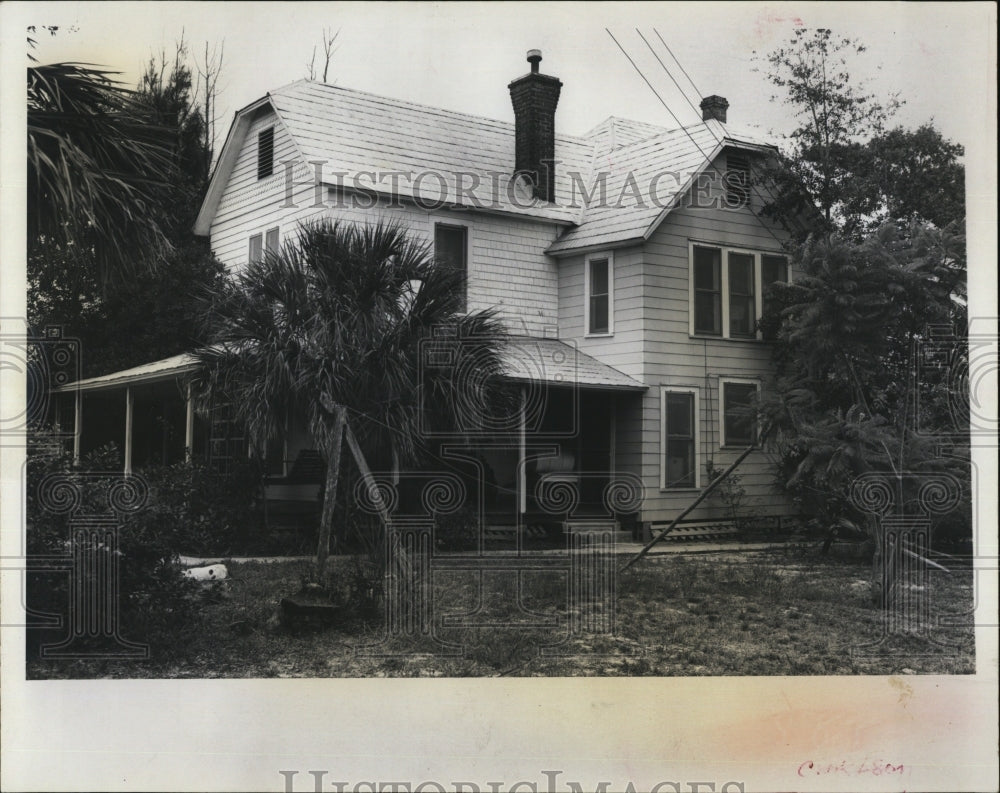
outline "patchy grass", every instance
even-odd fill
[[[617,578],[615,633],[599,630],[604,613],[598,609],[590,622],[569,597],[566,568],[535,571],[510,572],[438,571],[433,585],[433,635],[416,634],[385,640],[383,623],[355,621],[323,629],[281,627],[275,618],[281,598],[294,592],[310,570],[309,562],[231,564],[231,578],[200,606],[198,620],[147,661],[28,659],[28,678],[152,678],[603,675],[804,675],[924,673],[967,674],[975,671],[972,627],[939,627],[941,616],[962,624],[973,603],[972,570],[931,571],[926,589],[913,594],[929,602],[929,619],[916,633],[883,636],[884,615],[871,606],[868,564],[817,557],[815,551],[652,556]],[[350,562],[338,558],[334,572],[346,576]]]

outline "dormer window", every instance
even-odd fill
[[[258,180],[266,178],[272,175],[274,171],[274,128],[270,127],[258,133],[257,148],[257,176]]]

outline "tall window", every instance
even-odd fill
[[[697,412],[697,390],[677,390],[664,388],[661,393],[662,405],[662,438],[661,487],[665,489],[686,489],[698,487]]]
[[[756,318],[756,304],[754,291],[754,254],[728,252],[729,336],[754,338],[755,334]]]
[[[773,309],[773,283],[788,283],[788,266],[786,257],[782,256],[764,254],[761,258],[762,304],[762,316],[769,316]],[[776,336],[775,327],[766,326],[763,335],[766,340],[773,340]]]
[[[436,259],[446,265],[461,271],[467,280],[468,277],[468,230],[465,226],[437,223],[434,228],[434,251]],[[467,307],[467,284],[462,296],[460,311],[465,311]]]
[[[274,128],[270,127],[258,133],[257,146],[257,178],[258,180],[271,176],[274,171]]]
[[[278,252],[279,244],[279,227],[275,227],[270,229],[266,232],[264,248],[267,253],[273,254]]]
[[[693,257],[694,299],[694,331],[701,334],[722,335],[721,286],[721,253],[720,249],[694,246]]]
[[[588,334],[601,335],[610,335],[613,331],[613,265],[610,255],[601,255],[587,258],[585,280],[586,304],[586,325]]]
[[[766,338],[758,326],[758,320],[764,312],[764,301],[775,281],[788,282],[790,275],[787,259],[782,255],[692,243],[690,249],[690,331],[692,335],[739,339]]]
[[[261,234],[254,234],[249,239],[249,253],[248,258],[251,263],[255,263],[261,261],[263,248],[262,246],[263,238]]]
[[[756,399],[758,390],[757,383],[721,380],[722,437],[720,445],[745,447],[757,443]]]

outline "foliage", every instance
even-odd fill
[[[142,475],[149,489],[149,504],[131,523],[144,533],[168,537],[175,552],[198,556],[251,555],[265,546],[267,529],[263,511],[261,471],[254,461],[247,461],[222,475],[213,472],[200,463],[183,463],[143,468]]]
[[[64,326],[66,336],[81,339],[83,376],[100,375],[177,354],[195,345],[200,294],[211,289],[221,281],[225,270],[202,243],[181,244],[167,257],[161,266],[105,287],[97,280],[87,253],[73,246],[64,248],[47,241],[29,249],[27,309],[30,325],[39,331],[50,324]]]
[[[76,581],[77,591],[98,590],[100,572],[117,564],[119,580],[118,623],[121,635],[132,642],[148,643],[159,650],[168,649],[177,630],[189,627],[196,608],[193,583],[183,577],[176,561],[177,533],[174,524],[146,521],[141,513],[119,522],[117,555],[112,559],[114,549],[88,537],[89,532],[74,532],[71,514],[55,511],[39,498],[39,485],[46,475],[60,475],[81,497],[79,512],[102,515],[108,511],[108,488],[121,479],[119,454],[112,445],[95,450],[75,467],[56,436],[44,432],[32,432],[28,438],[26,485],[26,517],[28,557],[74,558],[77,554],[94,562],[74,571],[85,578]],[[43,569],[28,576],[27,606],[34,611],[61,615],[65,626],[83,615],[71,613],[70,578],[66,571],[45,573]],[[30,645],[60,638],[47,636],[40,629],[29,633]]]
[[[463,312],[464,273],[434,260],[427,245],[414,240],[398,224],[351,225],[322,221],[300,227],[298,236],[232,275],[205,306],[207,346],[198,353],[204,372],[196,384],[200,395],[230,402],[257,450],[281,434],[288,415],[304,415],[328,467],[319,545],[332,526],[341,454],[339,439],[340,417],[345,416],[370,466],[376,469],[425,461],[432,450],[423,443],[425,429],[457,426],[469,404],[487,408],[497,398],[496,377],[501,371],[499,346],[506,331],[491,311]],[[423,366],[427,343],[444,345],[453,356],[452,367]]]
[[[965,326],[963,301],[965,264],[963,240],[951,232],[913,223],[904,233],[893,223],[857,243],[839,235],[811,238],[794,253],[795,282],[775,288],[775,313],[764,319],[777,334],[774,355],[777,366],[775,386],[767,391],[761,405],[768,424],[779,431],[777,441],[780,480],[807,513],[820,516],[831,526],[845,520],[860,523],[863,516],[849,503],[849,483],[866,471],[881,471],[891,475],[947,469],[968,476],[968,469],[940,456],[940,444],[927,432],[948,425],[955,385],[948,372],[920,370],[926,382],[920,383],[922,399],[915,399],[917,365],[930,325],[943,324],[962,332]]]
[[[107,79],[106,91],[116,98],[101,99],[85,93],[69,107],[66,136],[76,142],[81,136],[78,127],[100,136],[105,134],[89,116],[115,115],[103,109],[106,104],[130,118],[118,132],[121,147],[140,147],[144,138],[134,141],[123,139],[137,128],[145,135],[156,130],[157,158],[146,197],[139,199],[113,181],[110,187],[96,177],[80,191],[70,189],[73,170],[67,165],[60,174],[42,174],[63,187],[65,201],[82,201],[92,193],[99,204],[83,221],[62,224],[58,235],[41,226],[29,237],[28,266],[28,314],[30,325],[39,330],[48,325],[64,325],[66,335],[82,340],[84,376],[103,374],[179,353],[195,345],[196,294],[215,288],[224,273],[205,241],[194,238],[192,227],[204,191],[211,152],[205,144],[205,126],[192,89],[192,70],[183,62],[186,52],[181,43],[172,62],[151,60],[136,91],[128,91]],[[145,230],[157,240],[141,236],[132,241],[95,237],[89,215],[102,213],[105,204],[123,202],[138,214],[127,226]],[[29,220],[44,224],[47,211],[69,218],[64,207],[52,206],[53,197],[47,193],[29,205]],[[109,246],[128,259],[124,264],[107,260]],[[101,220],[113,226],[121,220],[116,216]],[[43,120],[53,111],[38,112]],[[43,73],[53,67],[36,67]],[[136,164],[148,169],[153,163]],[[79,145],[98,145],[85,140]],[[112,138],[102,144],[111,147]]]
[[[727,510],[735,526],[743,529],[749,516],[744,510],[747,499],[747,492],[742,483],[742,475],[733,472],[717,486],[712,495],[716,499],[721,501]],[[717,467],[712,459],[707,459],[705,465],[708,482],[714,482],[725,470]]]
[[[157,215],[167,199],[171,166],[168,131],[151,120],[134,93],[112,78],[117,73],[85,64],[61,63],[27,67],[28,178],[27,183],[28,232],[29,244],[50,240],[64,249],[72,246],[90,251],[98,280],[102,283],[135,273],[137,264],[165,254],[172,246]]]
[[[907,223],[918,219],[942,228],[953,223],[955,232],[962,233],[964,220],[964,170],[959,159],[965,152],[961,146],[943,138],[930,121],[913,131],[887,127],[901,102],[896,94],[880,100],[864,82],[851,75],[851,61],[867,51],[857,40],[835,37],[830,29],[797,29],[789,43],[758,59],[769,82],[779,91],[771,99],[787,104],[799,124],[787,138],[787,150],[757,173],[764,192],[772,197],[763,212],[804,236],[810,232],[838,230],[857,239],[887,222]]]

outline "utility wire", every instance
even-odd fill
[[[653,47],[637,27],[636,32],[652,53],[663,70],[671,80],[682,96],[697,114],[701,109],[696,107],[671,73]],[[747,186],[753,195],[766,204],[766,199],[749,179]],[[693,81],[667,46],[668,51],[681,69],[699,96],[698,90]],[[767,224],[760,223],[778,243],[783,246],[784,244]],[[722,145],[723,141],[710,126],[706,125],[716,142]],[[660,41],[667,47],[661,36]]]

